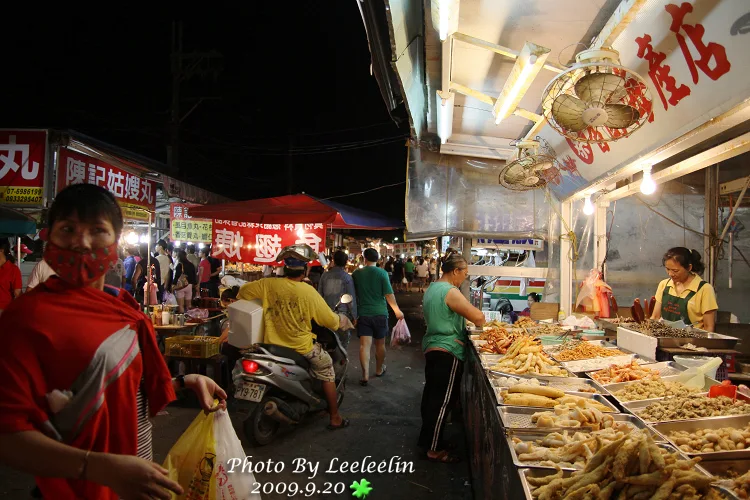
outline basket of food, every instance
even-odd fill
[[[181,335],[170,337],[165,339],[165,355],[169,356],[195,358],[210,358],[219,354],[221,344],[217,337]]]

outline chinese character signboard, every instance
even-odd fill
[[[213,223],[213,231],[212,252],[214,257],[235,262],[241,262],[252,263],[260,265],[273,263],[283,247],[296,244],[307,244],[317,253],[325,251],[325,228],[323,224],[264,224],[241,222],[215,219]]]
[[[400,256],[402,254],[408,257],[410,255],[416,255],[417,251],[417,246],[415,242],[407,242],[403,243],[394,243],[394,255]]]
[[[43,200],[43,192],[47,136],[46,131],[19,131],[0,130],[0,204],[27,206],[41,205]]]
[[[137,220],[148,221],[148,211],[154,212],[155,208],[156,187],[154,182],[129,173],[117,167],[108,164],[100,160],[62,148],[58,158],[57,193],[69,185],[85,183],[94,184],[105,188],[112,192],[117,199],[122,209],[123,215],[126,220]]]
[[[174,241],[211,244],[213,235],[212,228],[212,221],[208,219],[191,218],[190,213],[190,208],[199,205],[191,204],[182,204],[172,203],[170,207],[171,231],[171,239]]]
[[[549,143],[556,153],[560,165],[550,183],[550,187],[560,199],[565,199],[589,182],[609,175],[731,109],[750,97],[750,82],[744,70],[750,66],[749,33],[741,28],[747,20],[748,3],[740,1],[706,2],[694,0],[654,0],[643,3],[638,13],[626,26],[611,45],[619,52],[621,66],[639,74],[648,86],[652,101],[643,99],[645,87],[633,79],[627,80],[625,86],[629,91],[622,102],[636,107],[641,113],[650,112],[649,118],[640,131],[614,142],[596,143],[601,139],[597,130],[590,128],[580,132],[580,137],[590,142],[579,142],[562,137],[549,126],[542,129],[539,135]],[[618,131],[610,130],[615,137]]]

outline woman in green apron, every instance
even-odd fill
[[[669,277],[660,283],[655,294],[656,303],[651,319],[663,319],[669,321],[677,321],[682,320],[685,324],[709,331],[715,331],[716,313],[718,308],[713,287],[698,276],[704,271],[705,267],[701,260],[701,256],[696,250],[692,250],[682,247],[676,247],[667,251],[662,260]]]

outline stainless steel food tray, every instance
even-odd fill
[[[715,430],[727,427],[731,427],[741,430],[750,424],[750,415],[739,415],[741,416],[713,417],[697,420],[689,420],[654,423],[650,424],[654,430],[664,437],[668,441],[679,449],[679,445],[669,437],[670,432],[677,431],[682,431]],[[750,459],[750,449],[744,449],[740,450],[703,453],[680,450],[680,452],[690,457],[701,457],[702,461],[717,460],[731,460]]]
[[[639,418],[641,418],[639,413],[649,405],[663,400],[664,398],[657,399],[638,401],[623,403],[621,405],[626,411],[635,415]],[[726,416],[716,416],[714,417],[702,417],[691,419],[685,419],[661,421],[657,422],[645,421],[649,425],[654,425],[658,423],[673,422],[680,422],[687,421],[692,422],[699,421],[703,422],[711,419],[722,418]],[[702,397],[708,397],[704,392],[696,395]],[[737,415],[729,415],[732,416],[739,416]]]
[[[606,368],[612,364],[630,364],[634,359],[637,361],[646,362],[644,359],[633,353],[623,355],[608,357],[585,359],[587,360],[567,361],[559,363],[568,370],[574,373],[584,373],[588,371],[594,371]]]
[[[543,411],[551,411],[554,409],[548,408],[541,409],[529,407],[511,406],[504,405],[497,407],[503,426],[507,431],[520,432],[535,432],[541,429],[545,432],[554,432],[566,430],[571,431],[591,430],[591,427],[547,427],[541,428],[536,426],[532,421],[533,414]],[[615,421],[628,423],[638,429],[647,429],[656,441],[665,441],[663,437],[649,428],[647,424],[633,415],[620,413],[609,413]]]
[[[518,469],[523,490],[527,500],[535,500],[532,494],[532,489],[527,480],[527,476],[532,477],[542,477],[554,474],[557,472],[554,468],[533,468],[527,467]],[[719,492],[724,496],[730,498],[737,498],[725,489],[716,486],[712,486],[715,490]],[[665,443],[658,443],[659,446],[674,452],[681,453],[670,445]],[[563,477],[567,478],[575,471],[568,469],[563,469]],[[706,475],[710,475],[706,470],[696,466],[695,469],[702,474]]]
[[[624,401],[617,397],[616,392],[624,389],[630,386],[637,384],[642,381],[637,381],[625,382],[606,385],[605,390],[621,404],[634,401]],[[719,382],[706,376],[703,389],[695,394],[707,393],[712,386],[719,385]],[[677,375],[662,377],[658,380],[667,381],[676,381],[681,376]],[[641,400],[633,400],[636,401],[647,401],[654,402],[663,399],[663,397],[653,398]]]
[[[697,329],[690,329],[705,335],[707,337],[686,337],[682,338],[674,337],[651,337],[657,339],[657,347],[680,347],[689,343],[698,347],[702,347],[714,349],[734,349],[739,339],[734,337],[724,335]],[[651,336],[633,329],[621,326],[619,327],[642,335]]]
[[[556,377],[537,376],[528,378],[534,378],[540,381],[547,382],[545,385],[566,391],[583,392],[587,391],[580,391],[580,387],[584,387],[594,389],[599,394],[607,394],[606,390],[601,385],[590,379],[575,377]],[[503,388],[504,386],[498,385],[496,382],[499,375],[496,375],[490,372],[488,375],[492,386],[496,388]]]
[[[661,377],[676,375],[686,370],[685,366],[680,365],[673,361],[664,361],[666,362],[648,363],[641,364],[641,366],[646,367],[652,370],[658,371]],[[591,370],[584,372],[587,377],[593,379],[592,374],[598,370]],[[613,384],[605,384],[598,382],[601,386],[606,387]]]
[[[571,391],[563,391],[567,394],[593,400],[611,409],[611,413],[618,413],[618,409],[604,396],[600,394],[583,393]],[[528,407],[530,408],[534,408],[538,411],[543,410],[553,410],[553,407]],[[498,406],[514,406],[512,405],[507,405],[503,403],[498,403]],[[496,390],[496,395],[499,401],[499,395]]]
[[[726,479],[727,477],[727,473],[731,471],[739,476],[743,475],[749,471],[750,471],[750,460],[734,460],[730,461],[720,460],[700,462],[700,468],[704,469],[710,474],[719,478]],[[731,491],[731,492],[731,498],[740,498]]]
[[[546,428],[536,428],[532,430],[528,429],[517,430],[513,429],[506,430],[506,439],[513,462],[518,468],[531,468],[556,469],[551,465],[545,465],[538,461],[526,461],[522,462],[519,458],[512,439],[516,438],[524,442],[533,442],[538,440],[542,440],[551,433],[556,432],[562,433],[567,431],[570,436],[577,432],[584,432],[589,433],[594,431],[580,428],[559,430]],[[666,444],[662,437],[655,433],[650,429],[646,427],[638,427],[638,429],[646,431],[659,444]],[[560,465],[561,470],[568,470],[572,471],[579,470],[574,467]],[[635,418],[634,421],[639,421]]]

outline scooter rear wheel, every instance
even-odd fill
[[[264,408],[267,400],[265,400],[258,404],[254,410],[243,423],[243,430],[247,439],[254,445],[261,446],[267,445],[273,441],[280,427],[280,423],[264,413]]]

